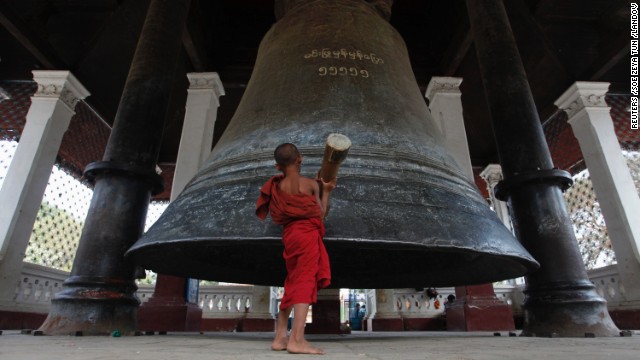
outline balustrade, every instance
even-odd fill
[[[422,317],[429,318],[444,315],[446,299],[451,294],[455,294],[455,288],[451,287],[437,289],[438,295],[434,298],[429,298],[424,291],[417,291],[413,289],[396,289],[394,292],[394,300],[396,309],[402,317]],[[522,293],[523,288],[512,285],[494,285],[494,290],[497,298],[511,306],[515,315],[521,313],[522,302],[524,297]],[[367,306],[371,306],[370,301],[376,297],[367,297],[368,301]]]
[[[592,283],[596,286],[596,290],[600,296],[607,300],[609,310],[610,309],[615,308],[620,302],[624,300],[625,289],[623,285],[620,281],[618,272],[617,265],[612,265],[600,268],[589,271],[589,277]]]
[[[51,298],[62,289],[62,284],[68,276],[68,272],[25,262],[21,273],[20,280],[16,285],[14,302],[15,308],[5,310],[14,311],[24,311],[38,313],[48,313]],[[252,286],[238,285],[220,285],[208,286],[200,286],[198,297],[198,305],[203,309],[203,318],[235,318],[242,317],[252,311]],[[394,294],[394,300],[395,308],[402,317],[409,318],[429,318],[444,315],[446,299],[449,294],[455,294],[454,287],[436,289],[439,293],[435,299],[430,299],[424,291],[417,291],[413,289],[395,289]],[[596,287],[598,293],[607,300],[610,310],[615,309],[624,298],[625,289],[620,281],[616,264],[588,271],[590,279]],[[510,305],[514,315],[522,314],[522,303],[524,299],[523,285],[494,285],[494,290],[498,299]],[[140,284],[136,294],[141,303],[148,301],[153,295],[154,286],[147,284]],[[376,312],[374,290],[369,290],[366,294],[366,305],[369,312]]]
[[[14,301],[17,309],[8,309],[18,311],[26,311],[38,313],[44,313],[48,312],[51,298],[62,289],[62,284],[69,274],[67,272],[29,263],[24,263],[21,274],[20,279],[16,285]]]
[[[243,286],[237,285],[235,286],[224,286],[200,287],[198,298],[199,305],[203,310],[203,318],[232,317],[239,317],[251,311],[252,299],[252,286]]]

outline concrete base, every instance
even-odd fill
[[[241,317],[237,318],[205,318],[201,320],[200,331],[205,332],[274,332],[275,328],[276,320],[272,319],[266,319],[246,318]]]
[[[442,331],[446,330],[446,323],[444,317],[437,317],[433,318],[403,318],[403,331]]]
[[[241,326],[243,318],[203,318],[201,324],[201,332],[237,332],[241,331]]]
[[[197,304],[188,302],[185,296],[188,282],[186,278],[160,274],[158,275],[153,296],[146,302],[139,307],[137,318],[137,329],[143,331],[200,331],[202,319],[202,311]]]
[[[387,332],[410,331],[442,331],[446,329],[445,321],[443,317],[429,318],[398,318],[374,318],[363,322],[363,330],[368,331],[370,326],[372,332]]]
[[[640,309],[636,310],[610,310],[609,313],[616,326],[621,330],[633,330],[640,329]]]
[[[145,331],[201,331],[202,311],[196,304],[188,303],[164,303],[153,299],[142,305],[138,311],[138,330]]]
[[[240,327],[242,332],[271,332],[275,331],[276,321],[275,319],[268,319],[250,318],[246,318],[242,320]]]
[[[479,285],[460,287],[456,287],[456,294],[458,298],[451,304],[447,305],[446,314],[446,329],[449,331],[511,331],[516,330],[510,305],[501,301],[495,296],[492,284]]]
[[[46,318],[48,314],[32,313],[23,312],[5,311],[0,311],[0,330],[38,329],[42,324]]]
[[[453,304],[447,309],[446,322],[446,329],[449,331],[510,331],[515,330],[515,326],[510,306],[496,299],[479,299],[468,299],[466,303]]]
[[[404,331],[404,324],[402,318],[398,317],[399,318],[378,318],[368,319],[367,329],[371,329],[369,331],[379,332],[380,331]]]
[[[335,299],[318,299],[316,304],[312,305],[312,323],[306,325],[305,329],[305,333],[310,334],[342,334],[347,331],[344,327],[341,328],[340,317],[340,302],[339,297]]]

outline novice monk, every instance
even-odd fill
[[[276,334],[271,346],[272,350],[286,350],[291,353],[324,354],[322,350],[312,346],[304,338],[304,329],[309,305],[317,302],[317,289],[327,287],[330,282],[330,272],[328,256],[323,243],[324,230],[323,219],[326,212],[330,192],[336,187],[336,178],[329,183],[322,181],[322,198],[319,197],[320,189],[317,181],[300,176],[300,169],[302,158],[295,145],[288,143],[278,145],[275,151],[276,168],[284,174],[272,177],[261,189],[261,193],[256,206],[256,215],[263,220],[270,211],[272,219],[276,224],[284,225],[283,234],[284,251],[283,255],[286,262],[287,274],[284,285],[285,292],[280,305]],[[293,308],[294,316],[290,337],[287,340],[287,330],[288,318]]]

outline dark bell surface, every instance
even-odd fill
[[[156,272],[222,281],[272,285],[281,284],[284,278],[280,227],[257,219],[254,213],[260,187],[271,176],[275,175],[273,149],[284,141],[296,144],[303,155],[303,175],[313,177],[320,167],[326,138],[331,133],[341,133],[353,141],[348,157],[340,168],[338,188],[332,193],[330,214],[326,221],[325,243],[331,258],[334,286],[381,288],[435,286],[483,283],[521,276],[537,268],[538,264],[505,227],[446,150],[412,72],[405,44],[397,31],[365,1],[312,1],[293,8],[272,27],[261,43],[253,74],[237,111],[203,168],[157,222],[128,252],[138,264]]]

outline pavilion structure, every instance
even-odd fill
[[[201,1],[137,0],[58,3],[44,0],[47,6],[2,0],[0,4],[1,39],[12,49],[0,61],[0,140],[18,142],[11,164],[0,162],[7,168],[0,194],[0,328],[38,328],[46,334],[107,334],[111,332],[220,330],[273,331],[272,294],[270,287],[252,286],[250,301],[215,297],[212,306],[247,308],[240,324],[236,318],[206,318],[190,279],[159,274],[152,297],[140,307],[135,279],[141,270],[123,254],[142,234],[150,201],[173,201],[200,167],[221,136],[242,95],[261,34],[274,19],[272,13],[306,1]],[[640,132],[631,128],[628,19],[630,11],[628,2],[568,1],[559,5],[551,0],[423,2],[380,0],[370,4],[392,9],[391,22],[407,40],[414,71],[448,151],[471,181],[476,183],[503,222],[542,266],[526,278],[522,334],[532,336],[617,336],[620,329],[640,328],[640,200],[634,178],[640,170],[628,165],[622,152],[639,152]],[[68,272],[53,269],[66,280],[29,283],[27,273],[45,280],[46,267],[25,264],[25,254],[42,213],[47,181],[54,165],[90,185],[94,192]],[[447,325],[419,315],[403,314],[406,296],[393,289],[377,289],[369,295],[376,309],[368,309],[367,330],[442,329],[470,331],[516,329],[512,307],[497,297],[492,284],[455,287],[456,301],[447,308]],[[615,254],[616,264],[596,281],[586,271],[562,192],[572,184],[571,175],[588,168],[608,233],[607,247]],[[338,290],[321,291],[308,332],[340,333]],[[56,228],[52,225],[43,236],[55,239]],[[22,299],[37,296],[41,303],[26,303]],[[447,28],[441,40],[434,30]]]

